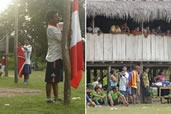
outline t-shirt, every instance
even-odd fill
[[[98,81],[94,81],[92,84],[94,88],[97,86],[99,86],[99,82]]]
[[[120,80],[119,83],[119,90],[124,91],[126,91],[127,86],[127,82],[128,78],[125,74],[125,76],[120,76],[119,79]]]
[[[56,26],[48,25],[47,32],[48,47],[48,51],[46,56],[46,60],[49,62],[53,62],[59,59],[62,59],[62,49],[61,45],[62,35],[60,28],[54,27]]]
[[[121,29],[122,32],[129,32],[129,28],[126,26],[122,26]]]
[[[110,30],[112,33],[116,33],[121,32],[121,30],[119,26],[118,28],[114,25],[112,25]]]
[[[5,66],[6,64],[6,59],[7,58],[3,57],[1,62],[2,63],[0,64]]]
[[[119,92],[119,91],[115,93],[114,92],[112,89],[108,94],[108,96],[111,96],[114,101],[116,100],[121,96],[122,96],[124,95]]]
[[[146,72],[144,72],[142,76],[142,79],[144,86],[149,86],[149,82],[148,73]]]
[[[157,30],[154,31],[159,34],[163,32],[162,31],[157,29]]]
[[[98,99],[100,99],[100,96],[102,96],[105,94],[102,92],[98,92],[94,91],[90,93],[90,95],[93,100]],[[95,96],[95,95],[99,95],[99,96]]]
[[[137,82],[139,81],[138,77],[138,73],[136,71],[132,71],[131,74],[131,80],[129,80],[130,84],[132,88],[137,88]]]
[[[166,79],[165,75],[160,75],[158,79],[159,82],[163,82],[167,80]]]
[[[25,64],[30,64],[31,63],[30,58],[32,50],[32,46],[30,45],[24,45],[24,48],[21,49],[24,51],[25,58],[26,60],[25,59]],[[24,49],[25,48],[27,49]]]
[[[117,86],[117,82],[112,81],[114,80],[109,80],[110,82],[110,86],[112,87]]]

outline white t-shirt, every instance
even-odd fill
[[[59,59],[62,59],[62,51],[61,44],[62,34],[60,29],[54,26],[49,25],[47,29],[47,33],[48,47],[48,51],[46,56],[46,60],[49,62],[53,62]]]
[[[97,32],[101,29],[99,27],[95,27],[93,32],[95,33],[99,33]]]
[[[96,81],[91,84],[95,87],[94,88],[97,86],[99,86],[99,82],[97,81]]]
[[[30,63],[30,58],[32,50],[32,46],[30,45],[24,45],[24,48],[21,49],[24,51],[25,58],[26,60],[25,59],[25,64],[30,64],[31,62]],[[27,49],[24,49],[25,48]]]
[[[126,91],[127,84],[128,76],[129,75],[126,71],[125,73],[125,76],[121,76],[120,78],[119,85],[119,90],[122,91]]]

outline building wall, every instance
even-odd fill
[[[102,34],[99,36],[96,34],[87,33],[87,44],[86,49],[87,47],[87,53],[86,60],[89,62],[93,61],[95,62],[102,61],[106,62],[107,61],[167,61],[165,62],[171,61],[171,37],[164,36],[160,36],[150,35],[146,38],[142,35],[132,36],[134,35],[118,34],[113,35],[111,34]]]

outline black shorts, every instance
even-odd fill
[[[47,63],[46,71],[45,78],[45,82],[50,83],[52,83],[52,74],[55,75],[55,82],[58,83],[63,81],[63,61],[60,59],[59,59],[55,61],[56,62],[55,69],[54,66],[54,62],[48,62]]]
[[[121,104],[118,102],[118,98],[117,100],[113,100],[113,104],[114,103],[113,105],[117,105]],[[110,101],[108,101],[108,103],[111,107]]]
[[[136,94],[137,93],[137,89],[136,88],[132,88],[131,86],[131,94]]]
[[[23,70],[22,74],[24,75],[28,75],[31,74],[31,68],[30,64],[25,64]]]

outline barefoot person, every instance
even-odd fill
[[[118,87],[116,86],[112,88],[112,89],[108,94],[108,98],[110,106],[118,105],[118,104],[122,103],[126,106],[128,106],[128,103],[125,98],[123,94],[122,94],[118,91]]]
[[[47,32],[48,47],[48,51],[46,57],[47,63],[45,79],[46,85],[46,92],[47,98],[46,102],[48,103],[52,103],[55,101],[60,100],[61,100],[58,95],[58,83],[63,81],[63,66],[62,55],[61,40],[62,36],[61,29],[56,25],[59,23],[60,17],[58,15],[57,11],[49,11],[47,14],[48,25]],[[51,98],[51,88],[53,88],[54,97],[54,101]]]
[[[25,61],[24,69],[23,70],[24,80],[24,84],[27,84],[29,79],[29,75],[31,74],[31,69],[30,62],[31,64],[30,59],[30,58],[32,50],[32,46],[30,44],[29,39],[25,39],[24,42],[24,44],[23,49],[22,47],[25,57],[26,60]]]

